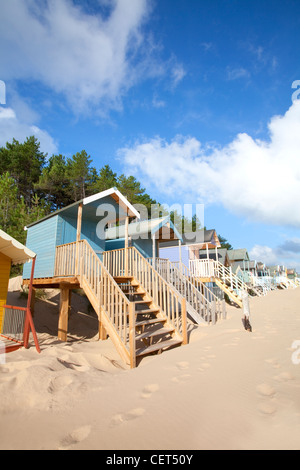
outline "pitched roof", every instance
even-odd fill
[[[58,210],[35,222],[27,226],[29,227],[33,226],[58,214],[69,213],[75,214],[77,209],[80,204],[87,207],[107,197],[112,197],[122,210],[122,214],[120,215],[119,220],[126,217],[126,216],[140,218],[140,214],[119,191],[115,188],[111,188],[91,196],[85,198],[63,208]]]
[[[228,256],[231,262],[232,261],[243,260],[247,261],[250,260],[247,250],[248,249],[242,248],[244,249],[236,249],[228,250]]]
[[[197,231],[191,232],[186,232],[182,234],[182,245],[201,245],[201,247],[207,243],[219,247],[221,246],[217,235],[215,229],[208,230],[202,229]],[[163,248],[177,245],[177,243],[173,241],[169,242],[163,243],[162,242],[160,246]]]
[[[36,254],[15,239],[7,234],[5,231],[0,230],[0,252],[12,260],[12,264],[22,264],[35,258]]]
[[[162,218],[143,220],[144,221],[130,223],[128,226],[128,234],[132,239],[147,238],[150,234],[151,238],[154,235],[161,240],[167,240],[174,239],[177,241],[182,239],[182,237],[167,216]],[[106,240],[114,240],[120,238],[125,238],[125,225],[116,226],[108,228],[105,232],[105,236]]]

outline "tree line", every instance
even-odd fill
[[[115,187],[133,204],[142,204],[147,207],[149,217],[151,214],[151,206],[158,203],[146,191],[135,177],[115,173],[108,164],[98,169],[94,166],[91,156],[84,150],[76,153],[70,159],[60,154],[49,157],[41,151],[39,142],[36,137],[30,136],[22,143],[14,139],[5,146],[0,148],[0,228],[21,242],[25,244],[26,240],[26,234],[24,227],[38,220],[54,211],[67,206],[90,195]],[[200,223],[195,215],[191,220],[186,220],[183,216],[180,222],[183,228],[193,231],[200,228]],[[169,215],[172,221],[178,221],[177,214],[173,212]],[[232,247],[222,236],[223,246]],[[159,214],[164,214],[163,206]]]

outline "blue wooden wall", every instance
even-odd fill
[[[77,233],[77,219],[68,216],[62,213],[45,220],[28,228],[26,246],[37,254],[35,272],[34,278],[54,277],[55,253],[56,246],[69,243],[75,242]],[[100,240],[97,236],[96,229],[97,225],[97,221],[88,219],[83,216],[82,223],[81,239],[86,239],[95,251],[99,254],[105,250],[105,240]],[[23,275],[24,280],[30,278],[30,266],[24,264]]]
[[[57,235],[58,219],[58,215],[51,218],[46,220],[45,220],[38,224],[28,228],[26,246],[36,253],[35,278],[53,277],[54,273],[55,253]],[[25,263],[23,271],[23,279],[30,279],[31,269],[31,264]]]

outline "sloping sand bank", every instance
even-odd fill
[[[292,290],[276,291],[263,298],[252,298],[250,302],[253,333],[244,330],[241,319],[241,310],[228,306],[228,319],[214,326],[194,327],[190,325],[190,345],[143,359],[137,369],[130,370],[123,364],[109,339],[104,342],[97,342],[97,319],[88,310],[86,299],[78,295],[73,295],[68,344],[56,341],[58,293],[51,291],[50,299],[36,301],[35,323],[42,352],[38,355],[32,342],[29,350],[22,349],[6,356],[6,363],[0,366],[0,449],[104,449],[108,450],[169,449],[300,449],[300,288]],[[15,292],[10,294],[9,302],[17,305],[25,302]]]

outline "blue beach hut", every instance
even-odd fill
[[[31,224],[26,228],[27,232],[27,237],[26,246],[37,254],[34,279],[38,279],[53,278],[55,271],[55,266],[56,250],[57,246],[63,245],[81,240],[87,240],[90,245],[99,257],[105,249],[105,229],[106,225],[129,218],[140,218],[139,214],[123,195],[115,188],[110,189],[85,198],[55,212],[38,221]],[[30,279],[30,271],[26,264],[23,271],[23,279]]]

